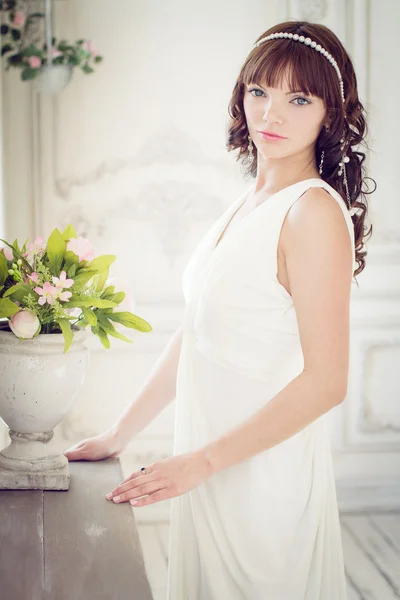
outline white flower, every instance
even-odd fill
[[[40,321],[36,315],[32,312],[28,310],[22,310],[12,316],[9,321],[9,325],[12,332],[20,339],[30,339],[34,337],[39,334],[41,327]]]

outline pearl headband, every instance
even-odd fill
[[[269,40],[282,38],[300,42],[314,49],[322,55],[331,63],[337,74],[339,81],[340,92],[343,104],[345,101],[343,79],[336,61],[330,53],[319,44],[308,37],[301,35],[284,32],[277,32],[269,35],[261,39],[253,45],[252,50],[258,47],[262,43]],[[339,163],[338,177],[339,176],[343,175],[348,205],[351,216],[357,209],[351,207],[351,201],[348,186],[345,165],[350,160],[346,153],[342,154],[342,159]],[[324,155],[324,151],[322,151],[321,162],[319,172],[322,173],[322,167]],[[341,145],[341,150],[344,151],[344,137],[340,139]]]
[[[322,54],[331,63],[335,70],[337,74],[339,80],[340,90],[342,98],[343,103],[345,102],[343,80],[338,66],[335,60],[330,53],[326,50],[319,44],[308,37],[305,37],[301,35],[283,32],[271,34],[261,39],[254,45],[252,49],[256,48],[263,42],[271,39],[284,38],[291,39],[294,41],[298,41],[307,45],[311,47]]]

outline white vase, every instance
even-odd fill
[[[40,73],[33,81],[36,91],[41,92],[47,92],[53,94],[57,93],[64,89],[71,79],[72,73],[72,65],[56,64],[52,64],[50,65],[42,65],[40,68]]]
[[[11,443],[0,451],[0,489],[41,489],[64,490],[69,488],[70,476],[67,458],[59,450],[53,439],[53,429],[68,412],[75,399],[84,380],[89,362],[89,352],[84,343],[88,333],[83,330],[74,331],[74,338],[68,352],[64,353],[64,338],[61,333],[41,334],[32,339],[20,340],[7,328],[0,329],[0,416],[9,428]]]

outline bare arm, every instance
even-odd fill
[[[161,410],[175,398],[177,370],[182,342],[182,325],[174,334],[164,349],[153,369],[148,377],[133,399],[131,403],[125,410],[111,429],[117,446],[124,447],[134,435],[138,433],[154,420]]]

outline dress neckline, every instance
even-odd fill
[[[283,192],[293,187],[304,183],[310,181],[318,181],[323,182],[325,185],[326,183],[324,179],[315,177],[299,181],[284,187],[271,195],[268,199],[262,202],[256,206],[251,210],[243,216],[238,225],[247,219],[251,215],[263,206],[270,203],[270,201]],[[235,216],[240,210],[243,207],[249,196],[254,189],[256,184],[253,184],[249,190],[245,194],[245,198],[239,205],[236,209],[237,203],[232,204],[232,208],[235,211],[231,215],[223,230],[218,237],[217,242],[213,246],[211,253],[216,252],[225,238],[225,234],[230,224]]]

